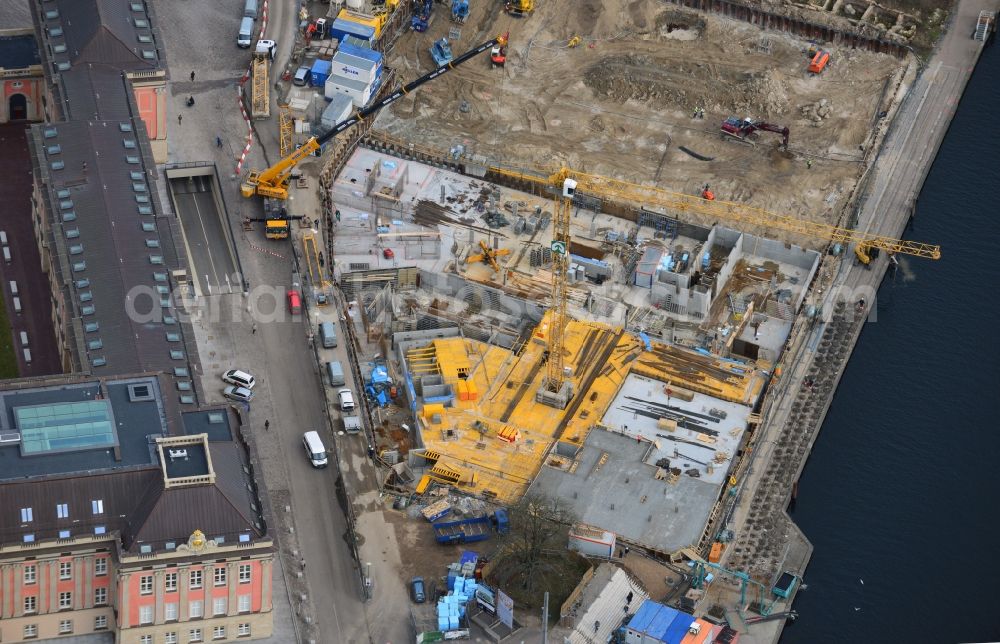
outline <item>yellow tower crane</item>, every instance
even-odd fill
[[[757,226],[835,243],[860,245],[864,249],[876,248],[891,254],[898,253],[937,261],[941,256],[940,246],[890,237],[777,214],[745,204],[715,200],[709,200],[696,196],[668,191],[661,188],[633,183],[627,181],[579,172],[565,167],[549,175],[520,172],[492,166],[491,171],[506,176],[553,188],[561,188],[567,179],[573,180],[578,191],[602,198],[614,197],[641,206],[655,206],[700,217],[707,223],[724,222],[744,228]]]
[[[552,277],[551,304],[548,333],[548,359],[546,377],[536,399],[541,402],[559,408],[565,408],[572,395],[572,387],[564,372],[564,348],[565,328],[568,321],[567,309],[568,295],[568,287],[567,282],[570,256],[570,222],[572,206],[572,198],[576,191],[577,181],[568,177],[563,177],[561,182],[555,184],[561,186],[561,193],[556,198],[555,214],[553,220],[553,238],[550,246],[553,260]]]
[[[572,389],[564,371],[564,336],[568,318],[566,309],[568,297],[567,277],[570,245],[570,222],[572,199],[577,190],[602,198],[613,197],[631,202],[638,206],[656,206],[699,216],[707,222],[725,221],[742,227],[758,226],[827,241],[854,245],[869,254],[875,247],[891,254],[898,253],[935,260],[941,257],[940,246],[893,238],[780,215],[743,204],[707,199],[606,177],[579,172],[565,167],[550,175],[528,174],[492,166],[493,172],[557,190],[553,238],[551,245],[553,261],[552,296],[548,333],[548,361],[546,378],[537,396],[538,401],[564,409],[572,395]]]

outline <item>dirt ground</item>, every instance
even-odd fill
[[[551,168],[563,162],[578,170],[660,185],[669,190],[697,194],[708,183],[718,199],[747,202],[776,212],[829,221],[849,195],[857,175],[861,150],[879,113],[887,108],[903,66],[897,58],[863,51],[833,49],[830,66],[819,76],[807,75],[806,41],[705,14],[672,8],[653,0],[544,0],[530,18],[518,19],[507,16],[498,0],[471,3],[471,16],[463,26],[450,22],[445,5],[435,5],[434,20],[426,34],[406,33],[394,48],[389,61],[406,81],[434,68],[428,47],[455,27],[462,33],[452,46],[456,55],[497,34],[510,31],[507,67],[492,70],[487,53],[400,100],[378,118],[377,127],[403,138],[446,149],[459,144],[504,166]],[[752,117],[791,128],[789,151],[778,150],[779,135],[762,132],[756,146],[723,139],[718,126],[727,116]],[[579,47],[566,47],[575,34],[583,38]],[[711,160],[700,160],[680,149],[681,145]],[[692,118],[696,107],[704,109],[704,119]]]

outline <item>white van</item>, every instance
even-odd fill
[[[309,431],[304,433],[303,438],[303,445],[307,455],[313,467],[320,468],[326,467],[328,462],[326,451],[318,432],[314,431]]]
[[[237,45],[241,48],[251,48],[254,26],[254,19],[249,17],[242,18],[238,34]]]
[[[253,389],[255,385],[255,380],[253,376],[247,372],[236,369],[233,369],[226,372],[222,375],[222,380],[229,384],[248,389]]]
[[[16,281],[10,279],[9,284],[12,295],[18,295],[18,286]]]
[[[342,389],[338,391],[341,411],[352,411],[355,407],[353,395],[350,389]]]

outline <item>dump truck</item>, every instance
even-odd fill
[[[433,523],[436,541],[442,544],[463,544],[472,543],[489,539],[493,533],[504,534],[509,531],[509,520],[505,509],[498,509],[494,512],[476,517],[459,520]]]

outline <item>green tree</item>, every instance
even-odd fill
[[[566,503],[560,499],[534,494],[525,496],[510,509],[511,530],[501,539],[493,568],[493,576],[501,587],[513,588],[518,587],[528,593],[534,591],[542,578],[559,577],[564,573],[577,568],[577,555],[567,549],[568,528],[577,520]]]

